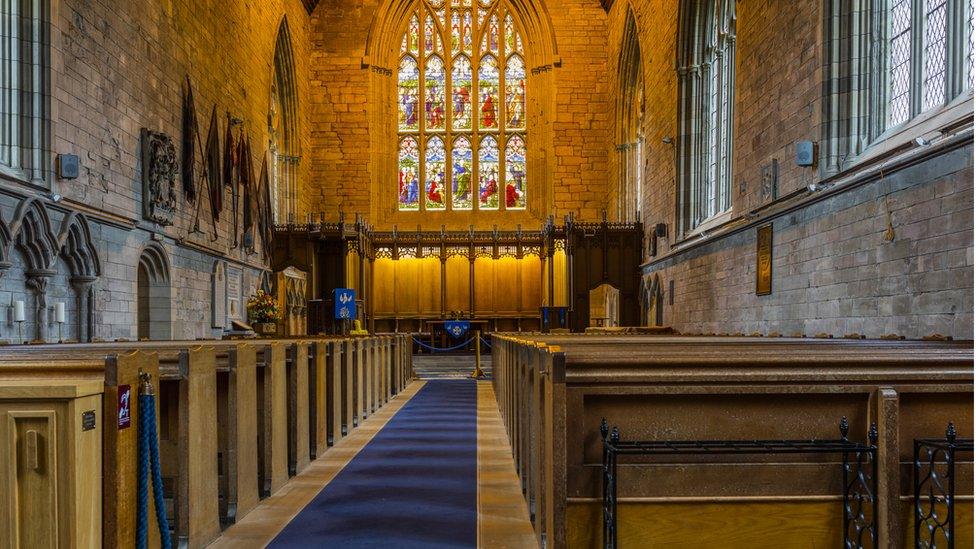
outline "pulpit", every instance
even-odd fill
[[[276,273],[276,299],[281,311],[281,318],[278,323],[278,332],[283,336],[290,336],[307,335],[308,329],[307,273],[293,267],[289,267]]]

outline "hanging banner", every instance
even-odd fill
[[[467,321],[445,321],[445,329],[454,339],[459,339],[465,336],[470,329],[471,322]]]
[[[350,320],[357,318],[356,297],[355,290],[351,289],[335,289],[333,293],[334,311],[334,318],[338,320]]]

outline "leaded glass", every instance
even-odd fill
[[[428,142],[426,150],[424,171],[425,177],[425,204],[427,210],[443,210],[446,206],[445,190],[446,176],[445,170],[446,156],[444,144],[440,137],[433,137]]]
[[[458,130],[472,130],[472,106],[473,78],[471,64],[467,57],[462,55],[455,59],[452,78],[453,90],[453,129]]]
[[[525,188],[525,169],[526,147],[523,139],[516,135],[509,139],[505,154],[506,178],[506,209],[520,209],[525,208],[526,201]]]
[[[499,73],[496,59],[492,55],[487,55],[482,58],[479,73],[479,99],[480,103],[479,128],[491,130],[498,128],[498,97]]]
[[[416,139],[412,137],[407,137],[400,142],[399,153],[399,202],[401,210],[419,210],[420,176],[420,160],[418,147]]]
[[[398,204],[402,211],[491,210],[522,209],[526,207],[526,103],[529,81],[522,39],[506,0],[414,0],[400,44],[400,63],[397,76],[399,175]]]
[[[405,56],[401,61],[399,73],[399,126],[401,131],[413,131],[419,129],[418,105],[419,101],[419,70],[416,62],[411,56]]]
[[[947,0],[926,0],[925,30],[923,43],[924,51],[924,103],[923,108],[927,109],[944,104],[946,100],[947,48]]]
[[[890,9],[889,22],[889,45],[888,49],[889,83],[889,118],[888,125],[892,127],[909,119],[911,112],[910,83],[911,77],[911,0],[893,0]]]
[[[498,189],[499,151],[497,142],[493,136],[486,136],[482,140],[479,150],[479,164],[478,168],[479,186],[479,207],[484,210],[498,208]]]
[[[452,153],[452,161],[453,167],[452,174],[453,206],[454,210],[470,210],[472,206],[472,189],[473,163],[472,152],[469,140],[464,137],[460,137],[455,141]]]
[[[446,118],[445,90],[446,84],[444,65],[439,56],[433,56],[427,59],[424,96],[425,98],[426,130],[445,130]]]
[[[507,65],[505,81],[506,85],[506,117],[508,126],[513,129],[523,129],[525,126],[525,71],[524,64],[521,57],[516,54],[509,58]]]
[[[411,53],[415,54],[419,54],[420,48],[420,20],[418,16],[415,16],[411,18],[407,35],[408,48]]]

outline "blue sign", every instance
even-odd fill
[[[470,329],[470,321],[445,321],[445,330],[454,338],[459,339],[466,335]]]
[[[334,318],[338,320],[348,320],[355,319],[357,315],[356,297],[355,290],[351,289],[335,289],[333,293],[334,309]]]

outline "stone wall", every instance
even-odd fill
[[[664,139],[675,140],[677,109],[676,43],[679,1],[616,1],[609,15],[609,47],[614,91],[622,31],[628,8],[633,10],[639,28],[645,89],[643,219],[648,231],[656,222],[668,225],[668,237],[658,239],[658,254],[644,265],[645,284],[649,289],[656,278],[660,286],[664,322],[684,332],[729,333],[807,333],[925,336],[936,333],[971,339],[973,327],[972,128],[933,147],[905,153],[906,158],[892,159],[918,135],[939,139],[938,130],[911,129],[873,147],[881,153],[838,176],[795,165],[795,142],[820,139],[823,113],[823,1],[802,0],[783,10],[779,2],[737,2],[737,56],[733,122],[734,128],[733,206],[729,223],[700,234],[676,235],[675,151]],[[755,296],[756,226],[773,223],[773,295]],[[778,201],[762,195],[762,171],[775,161],[778,167]],[[615,166],[609,173],[612,195],[619,184]],[[607,148],[613,160],[615,144],[612,132]],[[972,94],[966,116],[972,120]],[[814,192],[805,190],[811,185],[824,189]],[[887,233],[890,219],[894,235]]]
[[[310,132],[308,112],[308,16],[300,0],[253,0],[234,2],[164,0],[157,2],[119,2],[112,0],[62,0],[51,4],[51,167],[57,154],[79,155],[82,175],[76,180],[58,180],[51,175],[41,188],[16,181],[0,181],[0,209],[5,223],[10,223],[19,204],[32,197],[38,198],[56,236],[63,218],[70,212],[84,212],[102,271],[95,285],[94,338],[112,339],[137,337],[137,268],[142,250],[154,240],[165,250],[170,270],[174,338],[190,338],[215,335],[211,315],[211,273],[218,260],[244,269],[251,291],[267,267],[259,243],[255,254],[234,247],[229,192],[225,193],[225,209],[215,235],[204,197],[199,222],[202,233],[194,233],[195,207],[180,196],[175,225],[164,228],[142,219],[142,176],[140,131],[143,127],[171,135],[179,143],[181,112],[181,89],[186,75],[192,81],[202,138],[206,138],[212,108],[216,106],[222,141],[228,113],[244,121],[242,126],[251,138],[258,169],[269,142],[268,124],[275,45],[280,22],[286,16],[292,34],[299,95],[299,135],[307,150]],[[66,301],[69,322],[63,327],[64,338],[79,338],[78,304],[65,258],[53,259],[53,273],[46,277],[47,314],[29,308],[24,335],[57,338],[57,326],[52,323],[54,302]],[[17,339],[17,327],[12,321],[12,301],[34,303],[35,293],[25,285],[29,268],[19,246],[11,246],[11,266],[0,281],[0,339]]]
[[[466,229],[470,223],[488,230],[495,224],[504,229],[514,229],[519,222],[525,227],[540,224],[550,212],[559,217],[569,214],[596,221],[606,206],[607,154],[605,147],[611,125],[606,79],[607,59],[607,15],[596,0],[542,0],[531,3],[537,14],[551,30],[551,36],[526,36],[529,49],[554,41],[558,50],[545,71],[529,76],[530,121],[537,121],[527,130],[530,159],[528,181],[530,197],[546,196],[545,206],[534,209],[532,215],[512,214],[506,215],[453,213],[445,216],[432,213],[420,220],[418,214],[400,226],[414,227],[418,221],[437,229],[441,224]],[[350,216],[355,212],[363,214],[376,226],[392,225],[396,187],[395,157],[397,142],[384,126],[396,111],[383,112],[395,102],[394,74],[385,73],[392,67],[371,65],[379,62],[365,54],[377,24],[386,20],[392,7],[401,4],[387,0],[323,0],[313,15],[311,56],[313,145],[311,208],[334,220],[340,209]],[[400,29],[393,40],[399,41]]]

